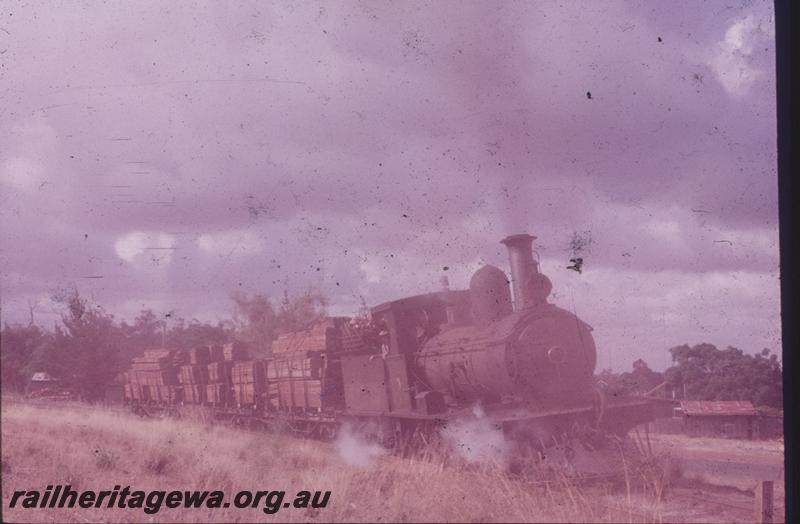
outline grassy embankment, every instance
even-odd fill
[[[70,404],[44,406],[4,400],[2,414],[2,475],[4,518],[8,521],[110,522],[209,521],[456,521],[475,522],[498,521],[594,522],[629,520],[624,492],[614,510],[599,502],[605,497],[567,481],[538,484],[520,482],[496,468],[475,469],[444,467],[440,461],[420,462],[389,456],[373,457],[365,468],[349,465],[339,456],[334,445],[264,433],[249,432],[196,420],[142,419],[118,410]],[[43,489],[50,484],[71,484],[74,490],[111,490],[116,484],[143,490],[223,490],[229,498],[239,490],[286,490],[288,500],[299,490],[330,490],[332,494],[328,508],[313,510],[286,508],[271,516],[258,509],[162,509],[157,515],[147,515],[138,509],[8,509],[8,504],[13,490]],[[658,520],[658,508],[652,510],[653,520]],[[635,511],[642,512],[640,501]]]

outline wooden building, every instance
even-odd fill
[[[31,396],[38,396],[52,391],[58,389],[58,380],[53,377],[46,372],[43,371],[37,372],[32,375],[26,388],[26,393]]]

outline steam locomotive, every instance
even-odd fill
[[[329,317],[301,331],[283,334],[273,341],[270,358],[252,360],[241,346],[195,348],[187,352],[150,352],[134,362],[125,377],[125,399],[138,411],[198,404],[206,405],[219,417],[253,425],[283,428],[298,434],[331,438],[345,422],[367,432],[388,446],[405,448],[450,423],[479,414],[511,440],[544,449],[564,441],[601,433],[624,435],[635,425],[655,419],[654,407],[646,398],[608,397],[595,385],[594,375],[597,354],[591,327],[574,314],[547,302],[552,286],[532,255],[533,235],[516,234],[502,240],[510,255],[511,281],[498,267],[486,265],[474,273],[466,290],[444,290],[399,299],[374,306],[364,318]]]

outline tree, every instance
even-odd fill
[[[241,292],[231,293],[231,298],[234,302],[234,323],[238,339],[249,344],[257,353],[268,355],[271,349],[271,343],[279,334],[302,330],[323,319],[326,314],[327,299],[320,293],[309,291],[299,296],[292,297],[285,291],[281,300],[277,307],[272,302],[267,295],[258,293],[251,295]]]
[[[0,361],[3,388],[22,392],[34,372],[43,371],[58,379],[61,385],[78,393],[84,399],[95,400],[103,397],[106,387],[118,373],[127,369],[131,358],[141,355],[145,350],[154,348],[187,349],[200,345],[225,343],[235,338],[245,341],[261,356],[267,356],[272,340],[279,334],[305,328],[324,317],[326,300],[320,293],[309,292],[293,298],[286,293],[277,308],[264,294],[234,294],[234,319],[219,321],[215,324],[194,319],[172,318],[172,312],[162,317],[151,310],[142,310],[131,323],[124,321],[118,322],[100,306],[81,296],[75,288],[57,290],[51,298],[62,307],[61,321],[51,332],[37,326],[5,325],[0,332]]]
[[[141,355],[144,350],[163,347],[165,322],[161,319],[149,308],[140,312],[131,324],[121,321],[118,328],[118,339],[120,364],[124,366],[132,358]]]
[[[41,359],[35,357],[42,354],[43,348],[51,343],[51,335],[35,325],[24,326],[20,325],[9,326],[5,324],[0,335],[0,367],[3,390],[12,390],[18,392],[24,391],[26,385],[32,374],[38,371],[45,371],[46,369],[38,369]]]
[[[113,317],[105,312],[99,305],[92,304],[85,298],[80,296],[76,289],[58,291],[53,297],[54,301],[61,304],[65,310],[61,317],[63,328],[57,327],[54,335],[53,346],[46,351],[52,372],[64,384],[80,394],[83,399],[96,400],[103,398],[106,386],[115,376],[118,371],[117,367],[119,342],[119,332],[114,324]]]
[[[230,295],[234,303],[234,323],[237,338],[246,343],[258,354],[263,355],[269,354],[272,340],[274,339],[277,323],[275,311],[268,297],[264,294],[255,293],[251,296],[242,292],[236,292]]]
[[[643,394],[648,392],[663,382],[664,378],[663,374],[650,369],[647,363],[642,359],[638,359],[632,365],[633,371],[631,372],[622,374],[622,380],[628,390],[634,393]]]
[[[327,298],[320,293],[312,291],[308,291],[297,297],[289,297],[288,292],[284,291],[284,293],[277,316],[277,329],[278,333],[282,333],[302,330],[324,318],[326,314]]]
[[[602,371],[598,374],[597,379],[605,383],[607,391],[613,395],[641,395],[648,392],[663,382],[664,380],[662,373],[651,370],[646,362],[640,358],[633,362],[632,372],[625,372],[617,374],[608,369]]]
[[[226,343],[234,337],[234,328],[232,323],[223,321],[219,322],[215,325],[208,322],[202,322],[196,319],[192,319],[187,325],[181,318],[180,321],[167,332],[166,339],[166,343],[167,347],[177,349],[188,349],[199,345],[220,344]]]
[[[758,406],[782,407],[782,368],[776,356],[766,349],[755,355],[747,354],[733,346],[721,351],[711,344],[704,343],[693,346],[684,345],[671,348],[672,359],[675,364],[665,371],[665,379],[678,393],[681,398],[696,400],[749,400]]]

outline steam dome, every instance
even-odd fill
[[[475,323],[479,325],[491,322],[512,313],[511,292],[506,274],[500,269],[491,265],[487,265],[474,272],[469,285],[472,307],[472,313]]]

